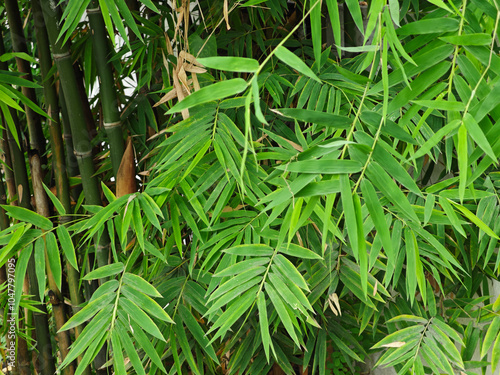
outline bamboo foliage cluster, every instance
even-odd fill
[[[381,353],[376,366],[393,366],[399,374],[473,374],[478,370],[498,371],[500,358],[500,298],[490,299],[490,285],[500,274],[500,174],[498,169],[500,117],[498,27],[500,12],[499,0],[373,0],[369,2],[326,0],[296,1],[292,8],[285,0],[197,1],[68,0],[57,4],[53,0],[7,1],[1,15],[9,20],[0,40],[0,107],[3,114],[0,255],[3,315],[16,312],[16,365],[7,369],[14,373],[117,374],[266,374],[279,368],[285,373],[360,373],[371,353]],[[4,264],[16,259],[14,303],[10,303]],[[37,43],[18,43],[35,30]],[[31,351],[38,359],[31,366]],[[136,87],[126,88],[132,77]]]

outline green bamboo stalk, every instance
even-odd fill
[[[66,169],[64,153],[64,145],[61,135],[61,128],[59,120],[59,112],[58,99],[54,79],[48,75],[52,65],[52,61],[50,53],[50,45],[39,0],[32,0],[32,7],[35,23],[36,35],[42,79],[43,81],[45,102],[50,118],[49,123],[51,146],[53,157],[53,167],[56,185],[57,194],[67,213],[71,212],[70,192]],[[67,274],[70,296],[74,313],[79,312],[79,307],[84,301],[79,285],[80,276],[79,272],[66,261]],[[54,307],[54,313],[56,321],[56,325],[58,329],[64,325],[65,321],[63,298],[56,286],[53,277],[49,274],[49,286],[52,292],[49,299]],[[60,342],[61,351],[64,359],[67,355],[69,344],[69,336],[65,335]],[[81,325],[75,328],[75,338],[78,338],[85,326]],[[71,220],[69,216],[63,216],[59,219],[62,224],[66,223]],[[74,372],[73,367],[68,367],[63,370],[63,373],[70,374]],[[90,375],[90,369],[88,366],[83,372],[84,375]],[[68,338],[68,343],[61,347],[61,344]],[[84,356],[78,356],[79,363]],[[71,146],[71,151],[73,151],[72,140],[70,140]],[[45,194],[42,190],[41,195]]]
[[[49,292],[50,302],[52,305],[52,311],[56,322],[58,345],[63,361],[69,353],[69,349],[71,342],[68,331],[59,331],[61,327],[65,324],[66,320],[64,308],[64,300],[60,291],[57,286],[51,269],[50,268],[48,258],[46,252],[46,270],[48,282],[50,290]],[[30,164],[32,172],[32,176],[33,191],[36,204],[37,213],[45,217],[50,217],[50,212],[48,198],[43,187],[42,180],[42,176],[39,174],[41,170],[40,159],[38,155],[34,154],[30,159]],[[74,367],[70,364],[62,370],[62,375],[70,375],[74,374]]]
[[[2,128],[1,145],[2,149],[4,152],[4,164],[2,165],[5,177],[5,182],[7,189],[8,198],[11,203],[16,204],[17,202],[13,200],[16,193],[14,177],[11,167],[12,164],[10,154],[10,147],[7,138],[7,130],[6,132],[7,125],[4,118],[3,113],[1,118],[3,129]],[[0,51],[0,55],[2,54]]]
[[[122,158],[124,150],[124,144],[122,127],[119,110],[117,106],[118,101],[111,64],[108,61],[111,56],[107,34],[98,1],[93,0],[91,9],[87,9],[90,25],[92,29],[93,49],[95,61],[99,78],[100,97],[102,106],[103,124],[109,141],[112,166],[115,178],[117,175]]]
[[[41,5],[47,31],[52,49],[54,59],[59,72],[60,82],[64,91],[69,116],[74,149],[78,163],[87,204],[97,205],[101,205],[101,200],[97,180],[94,174],[95,173],[92,154],[92,148],[86,122],[85,113],[85,108],[82,103],[78,89],[78,83],[72,63],[69,47],[67,44],[63,45],[61,40],[58,41],[59,31],[60,12],[58,8],[54,6],[54,2],[50,0],[41,0]],[[105,230],[100,239],[99,243],[95,244],[96,257],[98,266],[103,266],[108,264],[109,247],[110,242],[108,234]],[[106,362],[106,355],[107,349],[100,351],[94,362],[98,373],[107,373],[106,369],[100,371],[100,367]]]
[[[21,52],[28,53],[28,51],[23,29],[23,25],[19,10],[19,4],[17,0],[5,0],[5,6],[8,18],[13,50],[15,52]],[[25,104],[25,109],[30,139],[30,148],[34,150],[43,158],[45,158],[45,140],[42,128],[40,115],[38,114]],[[15,58],[19,72],[24,73],[23,78],[32,81],[33,79],[29,62],[20,58]],[[25,96],[36,104],[36,94],[33,88],[22,87],[22,91]]]
[[[55,366],[52,354],[52,348],[45,304],[41,303],[35,306],[42,312],[33,312],[33,318],[36,334],[38,338],[37,346],[39,354],[39,359],[42,375],[53,375],[55,372]],[[10,131],[11,130],[7,130],[7,137],[11,153],[11,157],[15,180],[18,192],[20,206],[32,210],[30,188],[24,155],[19,147]],[[36,271],[34,259],[34,255],[32,255],[29,260],[27,269],[29,282],[29,293],[32,295],[37,295],[39,290],[36,275]],[[11,114],[17,129],[17,133],[21,135],[17,114],[15,110],[11,109]],[[20,356],[17,361],[22,365],[21,360]],[[25,345],[21,341],[19,345]],[[41,174],[41,167],[39,173]]]

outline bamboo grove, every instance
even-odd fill
[[[1,176],[0,181],[0,307],[2,315],[1,371],[6,374],[269,374],[361,374],[372,366],[393,366],[398,374],[474,374],[482,370],[497,371],[500,358],[500,298],[490,297],[499,273],[500,198],[500,65],[498,32],[500,8],[499,0],[323,0],[174,1],[128,0],[4,0],[0,5],[1,24],[0,43]]]

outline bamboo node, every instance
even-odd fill
[[[101,11],[102,10],[98,7],[94,8],[91,8],[86,10],[87,14],[91,14],[100,13]]]
[[[106,129],[110,129],[116,127],[120,127],[121,125],[121,121],[115,121],[117,122],[112,122],[106,123],[108,122],[103,122],[104,128]]]
[[[59,60],[70,57],[71,55],[69,51],[63,53],[57,54],[59,53],[53,53],[53,57],[55,60]]]
[[[87,157],[91,157],[92,155],[92,150],[87,151],[83,152],[82,152],[75,150],[74,149],[74,153],[76,157],[84,158]]]

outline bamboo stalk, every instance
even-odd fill
[[[64,300],[60,291],[57,286],[51,269],[46,252],[46,270],[49,287],[50,288],[49,295],[52,306],[52,311],[56,322],[58,345],[63,361],[69,353],[69,349],[71,342],[68,331],[59,331],[61,327],[65,324],[66,320],[64,308]],[[33,190],[37,209],[37,213],[45,217],[49,217],[50,215],[49,202],[42,184],[42,176],[38,174],[41,169],[40,166],[40,159],[36,153],[30,158],[30,162],[32,173]],[[74,367],[70,364],[61,371],[65,375],[70,375],[74,374]]]
[[[60,82],[64,91],[70,122],[74,150],[78,163],[87,204],[97,205],[101,205],[101,201],[97,179],[94,175],[94,167],[92,153],[92,148],[85,118],[85,110],[78,92],[78,83],[71,59],[70,49],[68,45],[63,45],[61,40],[58,40],[60,15],[59,8],[53,6],[55,2],[48,0],[41,0],[41,5],[47,31],[52,49],[54,59],[59,72]],[[99,242],[95,244],[96,257],[98,266],[103,266],[108,264],[109,249],[110,240],[106,230],[104,231],[100,238]],[[94,362],[98,373],[107,373],[106,369],[102,370],[101,366],[105,364],[107,349],[103,348],[99,353]]]
[[[46,310],[44,304],[35,305],[42,313],[34,312],[33,318],[36,334],[38,338],[37,348],[38,348],[41,371],[42,375],[51,375],[55,373],[55,366],[52,354],[52,348]],[[20,207],[32,210],[30,188],[24,155],[9,130],[7,130],[7,136],[10,149],[15,181],[18,193]],[[34,255],[32,255],[29,260],[27,268],[29,283],[29,293],[32,295],[38,295],[38,284],[36,276],[36,271],[34,259]],[[17,114],[15,110],[11,109],[11,113],[19,135],[21,134]],[[20,370],[24,369],[23,365],[25,360],[19,354],[18,361],[20,365]],[[18,342],[21,346],[21,353],[24,353],[23,345],[26,343]],[[41,167],[39,172],[41,176]]]
[[[116,178],[118,171],[124,151],[123,131],[119,111],[117,105],[118,101],[111,64],[107,61],[111,56],[111,51],[109,47],[109,43],[104,23],[98,2],[94,0],[92,3],[92,9],[87,9],[90,24],[92,32],[94,57],[96,64],[99,81],[100,96],[102,107],[103,122],[110,146],[110,153],[113,171]]]
[[[23,29],[23,25],[19,10],[19,4],[17,0],[5,0],[5,8],[7,13],[12,43],[13,52],[21,52],[28,53],[28,51]],[[29,132],[30,140],[30,148],[36,150],[40,157],[45,158],[45,140],[42,128],[40,115],[38,114],[25,104],[25,109]],[[23,78],[33,81],[30,64],[26,60],[16,57],[16,61],[19,72],[24,73]],[[37,103],[36,94],[33,88],[22,87],[23,94],[34,103]]]
[[[70,192],[66,169],[64,154],[64,145],[61,135],[61,128],[59,120],[59,110],[58,101],[54,78],[49,76],[52,63],[50,52],[50,45],[39,0],[32,0],[32,7],[35,23],[37,44],[44,90],[45,103],[48,109],[51,147],[53,158],[53,166],[57,195],[67,213],[71,212]],[[79,285],[80,273],[66,261],[68,285],[74,313],[78,312],[80,306],[84,301]],[[56,325],[58,329],[65,323],[64,300],[56,286],[52,274],[48,272],[49,287],[52,293],[49,292],[50,301],[53,306]],[[67,356],[70,343],[67,333],[59,339],[63,359]],[[75,327],[75,339],[80,335],[84,327],[84,325]],[[74,374],[74,368],[70,366],[62,370],[64,374]],[[62,216],[59,221],[63,224],[71,219],[67,216]],[[90,369],[88,366],[82,374],[90,375]],[[39,193],[47,200],[43,190]],[[84,356],[78,356],[79,363]]]

